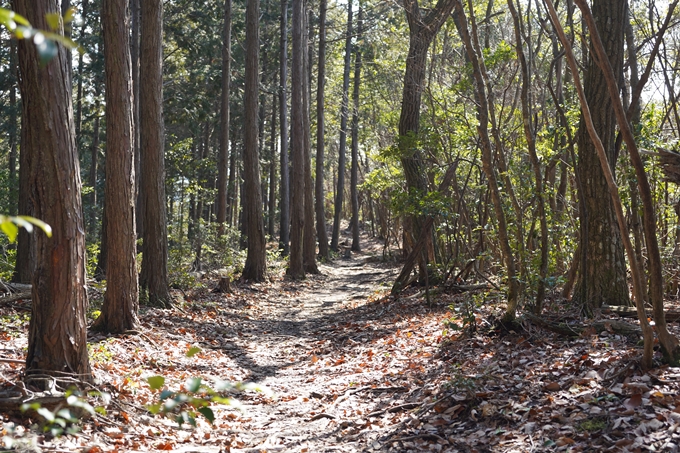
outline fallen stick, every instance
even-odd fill
[[[7,296],[1,297],[0,298],[0,305],[8,304],[19,300],[26,299],[31,299],[31,292],[22,292],[20,293],[12,294]]]
[[[615,320],[608,320],[598,321],[588,324],[579,323],[575,324],[558,323],[547,321],[531,313],[527,312],[522,315],[531,322],[555,333],[566,336],[577,337],[583,334],[587,329],[592,328],[598,333],[606,331],[624,335],[641,334],[641,329],[637,326],[626,322]]]
[[[4,358],[0,358],[0,363],[11,363],[20,364],[24,364],[27,362],[24,360],[16,359]]]

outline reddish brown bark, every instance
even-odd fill
[[[23,40],[19,44],[20,86],[23,103],[23,126],[25,133],[22,152],[30,155],[32,163],[29,178],[35,210],[35,216],[51,225],[53,233],[50,239],[41,231],[36,232],[37,260],[32,289],[32,308],[29,336],[26,377],[49,374],[58,378],[67,376],[85,380],[92,379],[87,353],[86,317],[87,299],[85,288],[85,242],[80,190],[81,186],[69,76],[68,52],[60,46],[56,55],[47,65],[41,66],[34,44]],[[49,29],[46,19],[48,14],[60,13],[57,0],[15,0],[14,5],[16,12],[24,16],[37,28]],[[36,385],[44,385],[44,379],[40,378]]]

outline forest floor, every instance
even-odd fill
[[[677,451],[680,439],[680,369],[661,366],[645,374],[638,369],[639,338],[588,329],[576,338],[565,338],[524,321],[516,331],[496,330],[496,322],[503,310],[502,295],[495,290],[437,293],[429,306],[417,289],[396,299],[388,295],[399,265],[382,260],[380,246],[367,243],[366,251],[320,265],[320,273],[297,283],[284,278],[283,269],[272,269],[270,281],[262,284],[234,283],[230,294],[211,293],[216,281],[205,280],[205,288],[179,294],[175,309],[141,309],[139,332],[117,337],[90,335],[90,358],[97,383],[94,388],[111,394],[106,415],[96,415],[79,423],[79,432],[58,437],[32,435],[27,427],[39,420],[0,408],[5,438],[20,439],[16,451],[91,452],[129,452],[160,451],[208,453],[281,452],[531,452],[554,451]],[[198,416],[196,427],[148,412],[147,405],[157,402],[160,394],[148,386],[148,377],[163,375],[165,388],[189,393],[189,378],[200,376],[208,386],[215,380],[257,383],[269,392],[245,390],[230,393],[241,405],[213,405],[213,424]],[[10,393],[21,379],[26,342],[27,300],[1,306],[0,392]],[[553,301],[546,305],[546,316],[565,318],[571,309],[565,302]],[[89,399],[99,405],[102,398]]]

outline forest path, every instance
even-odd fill
[[[242,398],[245,410],[238,436],[232,443],[232,452],[288,451],[294,452],[363,451],[368,440],[356,429],[359,425],[355,418],[373,411],[375,404],[373,395],[390,397],[405,390],[400,386],[385,386],[384,372],[359,366],[370,342],[379,336],[384,327],[379,325],[380,311],[366,310],[366,303],[373,296],[389,287],[399,270],[395,265],[382,263],[369,251],[319,265],[320,274],[301,282],[285,282],[283,290],[257,299],[259,316],[253,317],[242,326],[242,334],[237,342],[241,349],[248,352],[246,359],[238,361],[249,373],[243,380],[260,384],[275,392],[277,402],[263,404],[257,395],[252,402]]]

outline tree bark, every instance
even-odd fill
[[[326,48],[326,32],[327,0],[320,0],[319,15],[319,40],[317,86],[317,111],[316,169],[315,192],[315,203],[316,227],[319,249],[319,256],[322,260],[326,260],[330,259],[325,210],[324,166],[325,164],[325,106]]]
[[[291,220],[290,205],[290,180],[288,136],[288,120],[287,97],[286,91],[288,80],[287,52],[288,0],[281,0],[280,35],[280,64],[279,87],[280,117],[280,176],[281,180],[280,185],[280,246],[283,256],[288,256],[290,252],[290,224]]]
[[[230,115],[229,106],[231,71],[231,14],[232,0],[224,0],[224,16],[222,36],[223,41],[222,52],[222,66],[221,71],[222,81],[220,101],[221,101],[220,118],[219,153],[218,159],[217,196],[217,216],[216,220],[219,225],[219,234],[224,234],[227,217],[228,166],[229,140],[229,123]]]
[[[96,187],[98,168],[99,146],[100,124],[99,105],[99,101],[95,101],[95,112],[92,141],[90,151],[90,165],[88,179],[88,184],[92,189],[89,195],[90,207],[87,232],[94,237],[96,233],[97,193],[97,187]],[[100,94],[98,89],[96,94]]]
[[[680,359],[680,343],[677,338],[668,331],[663,306],[664,286],[662,272],[662,265],[656,231],[656,220],[651,190],[638,149],[637,144],[631,130],[630,125],[619,96],[619,92],[613,68],[607,65],[606,57],[606,49],[603,43],[594,18],[584,0],[574,0],[581,10],[591,31],[591,41],[598,57],[598,63],[602,71],[620,131],[627,146],[637,179],[644,213],[643,224],[649,260],[649,275],[650,279],[649,298],[652,303],[657,334],[665,357],[675,367]],[[636,303],[639,315],[645,319],[640,319],[641,324],[645,324],[646,316],[641,306],[644,299],[643,287],[641,284],[642,274],[636,279],[639,287],[636,293]],[[635,262],[636,260],[629,237],[626,236],[626,246],[630,261]],[[624,224],[620,219],[620,229],[625,233]],[[651,358],[643,364],[650,365]],[[671,6],[675,9],[676,2]],[[652,340],[645,337],[646,341]],[[641,267],[640,262],[636,265]],[[646,348],[651,347],[646,344]]]
[[[143,211],[143,239],[142,252],[143,256],[139,286],[147,292],[149,304],[168,308],[171,304],[167,268],[167,224],[165,186],[162,65],[162,30],[163,6],[161,0],[142,0],[141,5],[140,96],[140,114],[141,164],[144,174],[141,184]]]
[[[236,193],[237,189],[236,180],[236,162],[237,148],[235,145],[235,134],[231,134],[230,139],[231,145],[229,155],[229,173],[227,185],[227,214],[226,223],[232,228],[234,221],[234,214],[236,210],[236,200],[237,198]]]
[[[334,207],[334,219],[330,249],[337,252],[339,243],[340,229],[345,186],[346,146],[350,77],[351,64],[352,38],[352,23],[353,17],[352,6],[352,2],[348,2],[347,6],[348,10],[347,29],[346,33],[342,96],[340,135],[339,140],[338,161],[337,186]]]
[[[17,132],[19,128],[17,109],[17,53],[16,40],[10,37],[9,42],[10,47],[9,56],[9,81],[10,85],[9,92],[9,118],[8,137],[9,153],[8,160],[9,172],[10,196],[9,200],[10,204],[9,211],[9,215],[16,215],[18,208],[18,194],[17,161],[18,152],[17,143]]]
[[[306,273],[318,274],[319,270],[316,261],[316,239],[314,193],[314,181],[312,176],[311,153],[310,98],[310,81],[311,77],[310,66],[310,54],[308,17],[306,3],[305,1],[303,5],[302,45],[303,53],[303,64],[302,77],[303,87],[302,91],[303,105],[302,119],[303,123],[304,177],[304,217],[303,250],[303,265]]]
[[[244,124],[244,166],[245,212],[248,249],[242,277],[249,280],[258,281],[264,281],[266,270],[266,248],[264,229],[262,197],[260,179],[259,147],[258,132],[258,94],[259,79],[258,74],[259,60],[259,0],[248,0],[246,6],[246,52],[244,104],[245,113]]]
[[[78,58],[78,76],[76,101],[77,105],[75,122],[76,134],[76,143],[80,145],[82,121],[82,110],[83,88],[83,81],[84,71],[83,65],[84,53],[79,53]],[[83,0],[81,4],[81,8],[82,22],[79,36],[79,40],[82,42],[85,36],[86,30],[89,1],[87,0]]]
[[[130,0],[131,24],[131,42],[130,47],[132,67],[133,109],[134,158],[135,172],[136,233],[137,237],[143,237],[143,216],[139,213],[143,213],[143,202],[141,194],[141,186],[140,181],[142,177],[141,164],[141,121],[140,117],[141,113],[140,108],[140,50],[141,44],[140,40],[141,36],[141,11],[140,0]]]
[[[424,16],[416,0],[404,0],[404,7],[409,27],[409,48],[405,68],[401,110],[398,126],[398,147],[409,196],[417,199],[425,195],[428,189],[424,163],[418,139],[422,94],[425,83],[425,74],[428,48],[441,27],[453,9],[453,0],[438,0],[437,5]],[[414,242],[420,235],[423,219],[423,215],[409,215],[405,222],[404,235],[408,239],[404,244],[404,253],[409,251],[408,244]],[[421,262],[420,275],[426,275],[427,258]]]
[[[274,236],[275,232],[276,206],[276,169],[277,165],[276,158],[276,143],[277,121],[277,109],[276,107],[278,96],[277,94],[272,94],[272,110],[269,149],[270,147],[269,178],[268,212],[268,219],[267,232],[271,240]]]
[[[361,251],[359,225],[359,209],[358,186],[359,160],[358,148],[359,142],[358,136],[359,124],[359,100],[362,62],[362,57],[361,48],[359,44],[362,38],[363,10],[361,4],[359,6],[356,35],[357,43],[355,50],[355,65],[353,95],[353,108],[351,132],[352,139],[351,156],[350,189],[350,193],[352,212],[351,222],[352,238],[351,251]]]
[[[303,44],[304,0],[293,0],[292,17],[292,67],[291,118],[292,128],[291,133],[292,137],[291,148],[292,167],[291,182],[291,220],[290,259],[288,273],[290,277],[297,279],[305,276],[303,252],[304,212],[305,173],[304,168],[305,155],[304,148],[305,144],[304,135],[304,105],[303,92],[305,88],[304,77],[304,54],[306,50]]]
[[[31,180],[33,157],[29,151],[30,144],[27,126],[23,119],[20,134],[19,175],[18,212],[19,215],[35,216],[35,212],[34,201],[36,197],[35,189],[31,184]],[[28,284],[32,282],[37,256],[35,236],[22,228],[19,230],[17,247],[17,252],[14,271],[12,277],[12,282]]]
[[[626,231],[626,225],[621,202],[613,173],[607,159],[606,149],[598,136],[588,104],[586,94],[581,83],[575,58],[571,46],[564,33],[551,0],[545,0],[554,26],[566,51],[566,56],[574,79],[574,83],[582,110],[582,119],[596,150],[599,163],[602,169],[615,212],[617,222],[621,231]],[[644,349],[642,363],[643,368],[651,368],[653,352],[653,332],[646,315],[644,308],[644,295],[641,290],[641,281],[640,268],[637,263],[633,248],[628,234],[621,235],[631,266],[631,270],[636,306],[644,340]],[[591,31],[591,40],[597,33],[597,28]]]
[[[92,379],[87,350],[86,314],[87,304],[85,265],[85,241],[80,189],[81,185],[68,67],[68,53],[60,45],[54,58],[44,66],[40,64],[33,42],[23,40],[19,42],[20,87],[23,104],[23,126],[26,131],[21,153],[30,156],[30,184],[36,217],[52,226],[52,238],[40,231],[36,231],[37,259],[32,288],[32,307],[26,365],[26,379],[31,380],[32,375],[50,375],[56,378],[72,377],[87,381]],[[17,13],[25,17],[37,28],[48,29],[46,15],[60,12],[57,0],[16,0],[13,4]],[[43,378],[36,378],[35,384],[44,388],[48,383]]]
[[[108,218],[116,221],[106,223],[108,249],[115,252],[107,255],[107,287],[100,316],[93,327],[98,330],[114,333],[120,333],[134,328],[138,324],[137,313],[139,304],[136,262],[135,203],[134,184],[134,144],[132,104],[133,98],[130,47],[129,39],[130,27],[126,0],[103,0],[102,21],[104,40],[106,88],[106,177],[105,202]]]
[[[583,184],[583,197],[586,213],[581,207],[581,252],[586,254],[574,292],[574,297],[588,313],[604,304],[611,305],[630,305],[621,232],[618,227],[612,200],[608,192],[607,183],[593,142],[582,118],[577,135],[579,170]],[[585,96],[592,114],[594,127],[604,146],[609,164],[615,177],[615,170],[618,154],[615,144],[616,120],[603,73],[591,55],[588,59],[584,77]],[[618,80],[622,77],[625,12],[625,2],[614,0],[595,0],[592,5],[598,28],[603,31],[607,56]]]

